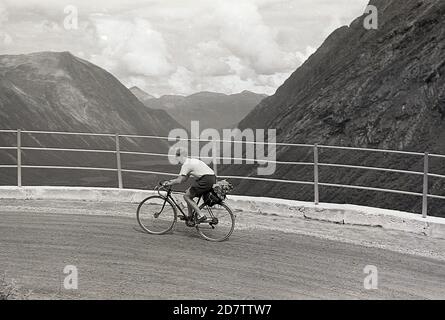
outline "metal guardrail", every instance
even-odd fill
[[[257,161],[261,163],[272,163],[288,165],[301,165],[313,167],[314,181],[301,181],[254,177],[232,176],[218,176],[222,178],[295,184],[314,186],[314,204],[319,204],[320,186],[329,187],[381,192],[422,197],[422,215],[425,219],[428,214],[428,198],[445,200],[445,196],[434,195],[429,193],[429,177],[445,179],[445,175],[429,173],[429,158],[440,158],[445,159],[445,155],[403,151],[378,149],[303,144],[258,142],[247,141],[197,139],[178,139],[174,141],[188,141],[229,143],[256,144],[294,147],[313,148],[313,162],[274,161],[258,159],[217,157],[217,156],[202,158],[212,159],[215,172],[217,172],[217,160],[226,160]],[[1,146],[0,150],[17,150],[17,165],[0,165],[0,168],[17,168],[17,186],[22,187],[22,168],[37,169],[89,170],[94,171],[109,171],[117,173],[118,188],[124,188],[122,173],[151,174],[155,175],[176,176],[176,174],[164,172],[126,169],[122,168],[121,155],[124,154],[150,156],[168,157],[168,154],[143,152],[137,152],[121,150],[120,145],[120,138],[135,138],[171,140],[171,138],[162,136],[137,135],[102,133],[66,132],[50,131],[30,131],[17,129],[19,130],[0,130],[0,133],[16,133],[17,146]],[[321,167],[356,169],[423,176],[423,193],[412,192],[399,190],[321,182],[319,171]],[[376,167],[361,166],[341,164],[325,163],[319,161],[319,149],[347,150],[398,154],[423,157],[424,167],[423,172]],[[22,154],[23,150],[57,151],[99,153],[108,153],[116,155],[116,168],[60,166],[26,165],[22,164]],[[22,134],[41,134],[110,137],[115,139],[115,150],[68,148],[27,147],[22,145]]]

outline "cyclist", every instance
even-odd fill
[[[182,166],[178,177],[174,179],[164,182],[163,185],[167,187],[183,183],[191,177],[193,180],[191,187],[187,189],[184,195],[184,200],[186,201],[188,209],[188,219],[192,220],[193,210],[197,213],[197,223],[203,222],[208,218],[201,213],[197,204],[193,199],[193,198],[201,196],[212,190],[213,186],[216,182],[215,172],[206,164],[202,160],[187,157],[187,151],[182,148],[176,149],[175,158]]]

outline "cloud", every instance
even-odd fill
[[[189,94],[202,90],[232,93],[248,90],[272,94],[316,49],[337,26],[350,23],[354,17],[362,13],[368,0],[205,0],[75,0],[0,0],[0,53],[23,53],[48,50],[57,51],[69,51],[102,67],[111,72],[127,86],[136,85],[153,95],[174,94]],[[74,3],[79,13],[79,30],[67,30],[63,29],[64,7]]]
[[[276,41],[275,35],[272,29],[266,25],[256,5],[252,2],[242,2],[231,0],[217,0],[216,21],[219,25],[219,40],[234,54],[246,62],[251,67],[260,74],[272,74],[296,67],[298,61],[296,55],[291,52],[284,52]]]
[[[186,64],[192,71],[201,76],[220,76],[234,73],[227,62],[227,58],[230,53],[230,51],[222,47],[216,40],[211,40],[209,41],[200,42],[195,46],[190,48],[185,52],[186,58]]]
[[[187,69],[183,67],[179,67],[175,73],[168,79],[168,83],[174,90],[180,94],[186,94],[193,91],[195,86],[193,82],[194,82],[194,74]]]
[[[144,19],[136,18],[129,20],[114,19],[113,17],[101,15],[102,16],[92,16],[91,19],[96,29],[97,35],[101,52],[93,57],[94,62],[108,69],[116,70],[128,75],[153,76],[157,76],[162,77],[170,74],[174,69],[171,63],[168,50],[162,34],[153,29],[150,23]]]

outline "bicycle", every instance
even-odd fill
[[[173,230],[176,224],[178,217],[178,209],[181,214],[178,219],[185,221],[187,227],[195,227],[202,238],[209,241],[219,242],[227,240],[233,232],[235,225],[235,217],[230,208],[223,202],[213,206],[209,206],[205,201],[199,206],[199,202],[205,197],[201,196],[198,201],[199,210],[206,210],[209,215],[206,220],[199,222],[196,212],[194,210],[191,219],[184,213],[183,209],[187,210],[187,207],[181,207],[179,202],[176,201],[172,195],[174,192],[171,187],[164,187],[161,183],[153,189],[159,194],[150,196],[141,201],[137,209],[137,219],[139,224],[143,230],[150,234],[159,235],[165,234]]]

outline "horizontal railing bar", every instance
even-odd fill
[[[378,149],[366,148],[348,147],[336,146],[318,145],[318,147],[326,149],[334,149],[347,150],[364,151],[377,152],[386,153],[390,153],[403,154],[419,156],[424,156],[424,153],[415,152],[401,151],[385,149]]]
[[[177,137],[154,136],[144,135],[126,135],[124,134],[119,137],[132,138],[138,138],[159,139],[173,141],[179,141],[202,142],[212,142],[235,143],[255,144],[266,145],[286,146],[307,147],[313,147],[313,145],[307,144],[285,143],[281,143],[279,142],[275,143],[270,142],[248,141],[230,140],[212,139],[207,139],[187,138],[185,139]]]
[[[0,150],[15,150],[18,148],[16,147],[0,147]]]
[[[445,196],[432,195],[430,194],[427,196],[430,198],[436,199],[440,199],[445,200]]]
[[[260,163],[273,163],[287,165],[296,165],[313,166],[314,164],[315,163],[305,162],[295,162],[279,161],[267,160],[263,160],[257,159],[256,161]]]
[[[101,133],[95,133],[75,132],[71,132],[51,131],[39,131],[25,130],[20,131],[23,133],[32,134],[47,134],[66,135],[72,135],[91,136],[100,136],[111,137],[115,137],[115,134]]]
[[[83,152],[102,153],[116,153],[116,151],[111,150],[91,149],[81,149],[73,148],[75,149],[65,148],[55,148],[35,147],[21,147],[22,150],[33,150],[52,151],[59,151],[78,152]]]
[[[159,136],[145,135],[139,135],[123,134],[118,135],[123,138],[141,138],[154,139],[167,140],[171,139],[171,138],[163,136]],[[172,139],[175,140],[183,140],[181,139]]]
[[[251,177],[231,176],[218,176],[218,178],[231,179],[253,180],[256,181],[276,182],[288,183],[293,184],[299,184],[314,185],[314,182],[306,181],[301,181],[287,180],[277,179],[259,178]]]
[[[220,157],[216,157],[216,159],[221,160],[240,160],[257,162],[282,164],[303,165],[308,165],[312,167],[313,163],[303,162],[291,162],[281,161],[265,160],[261,159],[241,158],[236,158]],[[166,154],[154,153],[138,152],[126,151],[122,151],[119,153],[124,154],[138,155],[159,156],[167,157],[170,155]],[[198,157],[201,159],[215,159],[212,157]]]
[[[431,177],[441,178],[445,178],[445,175],[436,174],[430,173],[427,175]]]
[[[17,130],[4,129],[0,129],[0,133],[17,133]]]
[[[437,154],[430,154],[428,155],[432,157],[445,158],[445,155]]]
[[[179,175],[177,174],[163,172],[149,171],[142,170],[138,170],[122,169],[122,172],[137,173],[151,174],[160,175],[177,176]]]
[[[270,163],[283,164],[302,165],[308,165],[312,166],[314,165],[313,163],[303,162],[289,162],[283,161],[265,160],[261,159],[243,158],[237,158],[219,157],[215,157],[216,159],[221,160],[229,160],[248,161],[260,163]],[[200,159],[215,159],[212,157],[200,157]]]
[[[158,139],[174,141],[189,141],[212,142],[240,143],[253,144],[269,145],[291,146],[308,147],[312,147],[313,145],[304,144],[282,143],[275,143],[252,141],[223,140],[203,139],[196,139],[190,138],[186,139],[167,137],[163,136],[143,135],[135,135],[123,134],[119,137],[132,138],[137,138]],[[72,132],[68,132],[46,131],[30,131],[26,130],[21,133],[44,134],[49,134],[72,135],[100,136],[114,137],[116,134],[104,134],[94,133]]]
[[[358,166],[350,165],[335,164],[323,163],[319,163],[319,166],[332,167],[346,168],[359,169],[367,170],[380,171],[390,172],[397,173],[401,173],[417,175],[424,175],[424,173],[423,172],[409,171],[405,170],[389,169],[377,167]]]
[[[139,155],[158,156],[167,157],[170,155],[166,154],[154,153],[140,152],[124,151],[120,151],[121,154]]]
[[[43,169],[56,169],[75,170],[83,170],[102,171],[117,171],[117,169],[110,168],[106,168],[86,167],[80,167],[60,166],[42,166],[26,165],[22,165],[22,168],[26,168]]]
[[[423,196],[423,194],[422,193],[418,193],[405,191],[388,189],[376,188],[360,186],[350,185],[335,184],[325,183],[319,183],[320,186],[334,187],[352,189],[383,192],[400,194],[418,196]]]
[[[325,163],[320,163],[319,166],[336,167],[380,171],[411,174],[418,175],[423,175],[422,172],[409,171],[405,170],[390,169],[374,167],[359,166],[349,165],[333,164]],[[78,152],[106,153],[116,153],[116,151],[111,150],[89,149],[55,148],[33,147],[22,147],[23,150],[37,150]],[[285,164],[296,165],[304,165],[311,166],[315,164],[308,162],[277,161],[260,159],[242,158],[215,157],[219,160],[230,160],[249,161],[267,163]],[[156,156],[168,157],[168,154],[152,153],[143,152],[121,151],[121,154],[141,155]],[[17,147],[0,147],[0,149],[11,150],[15,150]],[[430,176],[443,178],[444,176],[440,175],[430,174]],[[213,157],[199,157],[205,159],[213,159]]]
[[[0,165],[0,168],[17,168],[17,165]]]

